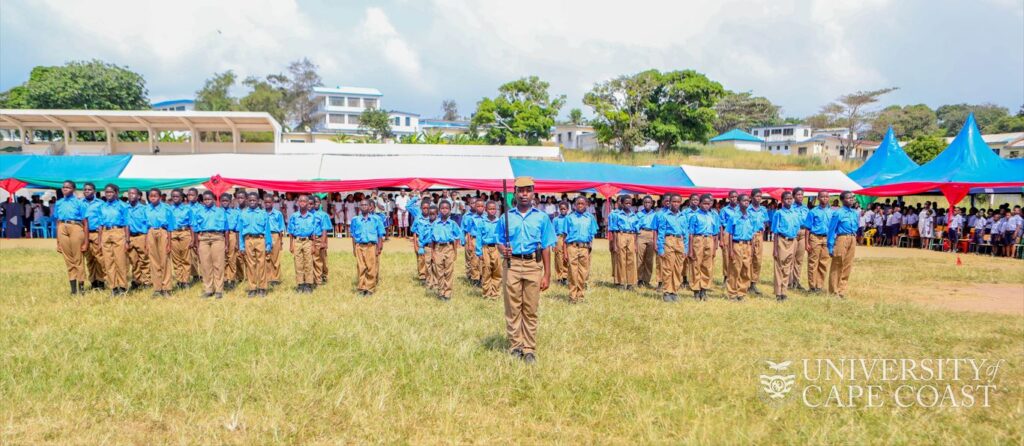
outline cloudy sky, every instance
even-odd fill
[[[242,77],[282,71],[289,61],[306,57],[318,64],[325,84],[376,87],[383,91],[385,108],[416,112],[428,117],[439,114],[442,99],[454,98],[467,115],[482,96],[491,95],[505,81],[534,74],[552,83],[552,93],[566,94],[569,107],[582,107],[581,98],[594,82],[647,69],[697,69],[734,91],[750,91],[782,105],[786,116],[806,116],[842,93],[893,86],[901,89],[886,98],[886,103],[996,103],[1016,111],[1024,102],[1024,0],[937,1],[929,0],[773,0],[665,1],[456,0],[336,1],[326,0],[118,1],[0,0],[0,90],[25,82],[32,67],[95,58],[126,66],[145,75],[151,100],[191,97],[211,73],[231,69]]]

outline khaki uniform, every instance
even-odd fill
[[[618,266],[619,266],[618,259],[617,261],[618,253],[614,250],[610,249],[615,245],[609,241],[610,255],[612,270],[613,282],[617,285],[621,284],[620,274]]]
[[[85,255],[85,261],[88,271],[88,277],[90,282],[101,281],[106,281],[106,275],[104,271],[103,250],[99,232],[98,230],[89,232],[89,245]]]
[[[532,258],[524,259],[513,257],[508,271],[506,283],[507,297],[504,303],[505,309],[506,333],[512,350],[521,350],[524,354],[535,352],[536,346],[536,335],[538,324],[537,318],[540,294],[540,283],[543,277],[543,263]]]
[[[433,247],[428,245],[424,247],[424,254],[423,256],[426,285],[429,290],[436,290],[436,284],[437,280],[434,266],[433,251]]]
[[[198,246],[199,268],[202,279],[204,293],[223,293],[225,263],[226,253],[225,254],[226,241],[224,235],[218,232],[197,233],[198,239]]]
[[[131,268],[131,283],[136,284],[151,285],[151,279],[149,269],[149,258],[146,252],[146,234],[132,235],[129,238],[129,244],[127,252],[128,258]]]
[[[167,246],[170,236],[169,232],[165,229],[152,229],[148,232],[147,245],[149,264],[150,283],[152,284],[154,291],[170,291],[172,278],[170,260],[170,255],[167,251]]]
[[[792,266],[797,248],[797,240],[789,240],[776,233],[774,239],[778,247],[774,259],[775,263],[774,272],[774,287],[776,296],[786,295],[790,283],[792,282],[791,277],[794,271]]]
[[[450,298],[452,294],[456,253],[455,243],[435,243],[433,251],[433,263],[436,279],[436,290],[440,296]]]
[[[682,288],[682,282],[687,254],[685,250],[682,238],[677,236],[666,236],[664,243],[664,253],[660,258],[663,272],[662,293],[675,294]]]
[[[713,263],[715,248],[715,240],[714,236],[705,236],[693,235],[690,240],[691,248],[694,254],[692,261],[692,276],[690,280],[690,284],[691,290],[696,291],[711,289],[711,277],[713,269]]]
[[[102,231],[102,257],[105,262],[104,269],[106,276],[105,284],[110,288],[127,288],[128,261],[125,234],[125,230],[121,228],[113,228],[111,229]]]
[[[763,232],[760,231],[755,233],[752,240],[751,255],[751,285],[756,285],[759,281],[760,278],[762,257],[764,249],[763,236]]]
[[[559,234],[552,253],[554,257],[552,260],[554,264],[553,269],[555,280],[562,280],[567,279],[569,274],[568,269],[568,258],[566,248],[566,236],[563,234]]]
[[[313,241],[308,238],[295,238],[293,243],[294,247],[293,255],[295,264],[296,282],[299,285],[311,285],[315,283],[313,268]]]
[[[465,267],[467,277],[471,280],[479,280],[481,275],[480,266],[480,260],[475,253],[475,239],[473,234],[465,234],[466,246],[471,247],[468,249],[464,249]]]
[[[807,272],[809,289],[820,289],[825,287],[825,280],[828,269],[828,265],[831,261],[827,246],[827,235],[820,235],[808,234],[808,241],[811,250],[808,254]]]
[[[723,277],[727,278],[729,274],[730,257],[730,253],[728,249],[724,249],[722,257],[722,265]],[[727,248],[732,242],[732,236],[727,231],[722,230],[719,235],[721,241]]]
[[[570,300],[573,302],[581,302],[584,298],[590,273],[591,253],[591,245],[582,243],[572,243],[566,245],[566,254],[568,261],[568,273]]]
[[[81,251],[81,246],[85,239],[84,229],[81,223],[59,222],[57,229],[57,244],[64,259],[68,275],[69,281],[84,282],[86,277],[85,268],[85,254]]]
[[[314,245],[311,249],[312,257],[312,264],[311,262],[313,278],[313,283],[318,285],[322,283],[327,274],[326,269],[326,250],[315,242]]]
[[[377,285],[379,269],[379,258],[377,254],[377,243],[366,243],[364,244],[356,244],[355,249],[355,254],[357,266],[357,278],[358,276],[357,289],[360,291],[374,292]]]
[[[267,282],[280,282],[280,255],[282,248],[282,233],[272,233],[272,247],[270,252],[266,254],[266,260],[265,273]]]
[[[637,277],[639,282],[650,284],[654,271],[654,262],[657,252],[656,241],[654,237],[655,231],[651,230],[641,230],[637,237],[637,260],[638,270]]]
[[[617,269],[619,276],[617,283],[621,285],[628,285],[632,286],[637,284],[637,263],[636,234],[628,233],[616,233],[614,238],[616,249],[616,257]]]
[[[224,280],[228,282],[234,282],[238,281],[242,278],[238,267],[239,265],[239,235],[237,231],[228,231],[226,242],[227,246],[226,263],[224,269]]]
[[[831,259],[831,269],[829,275],[829,285],[828,292],[833,294],[846,295],[848,283],[854,261],[856,246],[856,238],[852,235],[840,235],[836,238],[833,250],[833,255]]]
[[[188,229],[181,229],[173,231],[170,235],[171,239],[171,261],[173,265],[173,276],[176,282],[181,283],[187,283],[191,281],[192,256],[195,251],[191,250],[192,240],[192,232]],[[198,253],[196,257],[198,260]]]
[[[498,296],[501,283],[503,258],[500,253],[498,246],[484,246],[482,251],[481,268],[482,268],[481,275],[483,296],[489,299],[496,300]]]
[[[266,242],[264,236],[258,235],[248,235],[244,238],[246,243],[244,260],[245,268],[245,277],[248,281],[249,291],[262,290],[266,290],[268,287]]]
[[[792,271],[790,275],[790,282],[789,287],[794,288],[800,284],[800,279],[806,255],[806,243],[807,239],[803,236],[809,235],[809,231],[806,229],[802,229],[798,232],[798,236],[795,241],[793,260],[791,265]]]
[[[732,252],[728,254],[730,260],[726,286],[727,290],[727,294],[731,297],[745,297],[752,280],[752,268],[751,261],[752,243],[760,243],[760,240],[754,240],[751,242],[731,242]]]

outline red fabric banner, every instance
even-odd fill
[[[854,192],[861,195],[876,196],[895,196],[912,195],[937,190],[941,191],[950,203],[951,206],[959,203],[969,192],[971,188],[1024,187],[1024,183],[1016,182],[981,183],[951,183],[929,182],[915,182],[911,183],[902,183],[871,187],[859,190]]]
[[[27,183],[14,178],[7,178],[0,181],[0,187],[9,193],[13,197],[14,193],[18,190],[26,186]]]
[[[202,185],[215,194],[215,196],[219,199],[220,195],[227,191],[232,187],[232,183],[226,180],[219,175],[215,175],[207,181]]]

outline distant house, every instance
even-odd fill
[[[1024,157],[1024,132],[1014,132],[1010,133],[986,134],[981,135],[983,140],[989,145],[993,152],[1003,158],[1019,158]],[[951,143],[954,138],[948,136],[945,140],[946,144]]]
[[[164,101],[151,104],[151,109],[157,111],[191,111],[195,109],[195,101],[191,99],[177,99]]]
[[[714,137],[709,140],[710,145],[715,146],[734,146],[738,149],[742,150],[758,152],[762,150],[764,140],[739,129],[734,129]]]
[[[592,126],[586,126],[570,124],[558,125],[552,127],[551,136],[549,141],[559,146],[569,149],[581,149],[587,151],[595,150],[598,147],[595,130]]]

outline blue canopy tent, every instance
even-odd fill
[[[890,125],[884,138],[875,152],[866,160],[862,166],[848,174],[849,177],[863,187],[877,186],[887,184],[891,179],[913,170],[919,167],[906,153],[900,146],[891,126]]]
[[[689,192],[697,189],[680,167],[670,166],[651,166],[647,167],[614,165],[598,163],[562,162],[520,159],[511,159],[510,163],[514,176],[531,176],[535,182],[535,191],[545,192],[595,191],[607,197],[617,194],[623,190],[638,193],[663,194],[667,192]]]

